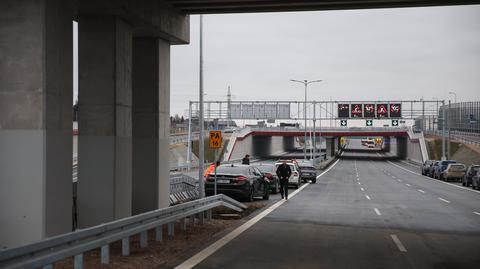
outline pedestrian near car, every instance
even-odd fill
[[[251,164],[250,163],[250,155],[248,154],[246,154],[244,158],[242,160],[242,164],[247,165]]]
[[[281,165],[279,165],[276,171],[277,176],[280,180],[280,191],[282,199],[284,198],[288,201],[288,181],[292,173],[290,166],[285,162],[287,161],[283,161]]]

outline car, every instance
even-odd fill
[[[466,171],[466,167],[464,164],[458,163],[452,163],[448,164],[447,168],[442,171],[440,175],[440,179],[447,181],[451,180],[449,179],[459,180],[463,180]]]
[[[472,177],[472,188],[474,189],[478,189],[476,190],[480,189],[480,170],[478,170],[477,169],[476,174],[475,173]]]
[[[433,178],[434,177],[434,173],[440,162],[441,161],[435,161],[428,169],[428,176]]]
[[[292,185],[297,189],[301,186],[301,172],[297,162],[294,160],[285,160],[289,166],[292,172],[292,173],[288,181],[289,186]],[[276,169],[283,163],[283,160],[280,161],[275,163]]]
[[[275,164],[271,163],[257,163],[253,165],[253,166],[259,169],[269,181],[270,185],[270,189],[273,194],[274,194],[278,193],[280,189],[280,185],[278,177],[276,174],[276,168]]]
[[[472,185],[472,180],[473,176],[477,174],[478,171],[480,171],[480,165],[470,165],[465,174],[462,181],[462,185],[467,187],[471,185]]]
[[[303,182],[307,182],[309,179],[314,184],[316,183],[317,171],[315,167],[310,165],[306,165],[300,164],[301,175],[301,179]]]
[[[421,174],[424,175],[428,176],[429,175],[430,167],[436,162],[433,160],[426,160],[423,164],[421,168]]]
[[[441,173],[447,168],[448,164],[455,163],[457,162],[454,160],[443,160],[442,162],[441,160],[435,168],[434,173],[434,178],[439,179],[441,179]]]
[[[233,198],[237,198],[251,202],[256,197],[260,196],[265,200],[269,200],[270,189],[270,185],[258,168],[249,165],[237,164],[224,164],[217,167],[216,171],[217,183],[217,193],[226,195]],[[211,173],[205,178],[205,192],[207,196],[214,195],[215,175]]]

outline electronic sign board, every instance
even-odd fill
[[[375,116],[375,104],[364,104],[364,111],[363,116],[366,118],[374,118]]]
[[[341,118],[349,118],[350,115],[349,110],[349,104],[338,104],[338,117]]]
[[[354,118],[362,117],[362,104],[351,104],[351,117]]]
[[[389,114],[391,118],[400,118],[401,116],[401,104],[399,103],[393,103],[395,104],[390,104],[389,107],[390,114]]]
[[[377,113],[377,117],[379,118],[383,118],[388,117],[388,105],[386,104],[377,104],[376,109]]]

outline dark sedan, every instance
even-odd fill
[[[424,175],[429,176],[430,174],[429,175],[432,166],[434,165],[436,161],[434,160],[426,160],[423,164],[421,168],[421,172],[423,176]]]
[[[259,196],[266,200],[269,200],[270,186],[268,181],[264,179],[264,176],[258,168],[249,165],[231,164],[217,166],[217,194],[224,194],[231,197],[248,201],[253,201],[254,198]],[[214,195],[215,181],[215,175],[211,173],[206,177],[205,188],[205,192],[207,196]]]
[[[279,192],[280,186],[278,177],[276,174],[276,167],[274,164],[264,163],[254,164],[253,166],[259,169],[264,175],[268,180],[270,184],[270,188],[272,193],[275,194]]]
[[[316,183],[317,173],[316,168],[312,166],[301,165],[300,167],[301,175],[301,179],[305,182],[307,182],[309,179],[314,184]]]

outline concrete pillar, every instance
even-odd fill
[[[293,136],[283,136],[283,147],[284,151],[290,152],[295,150],[295,137]]]
[[[0,231],[0,249],[15,247],[71,230],[72,180],[72,21],[73,14],[71,2],[60,0],[2,0],[0,4]]]
[[[133,182],[132,205],[133,215],[159,208],[168,206],[169,186],[169,144],[168,139],[170,131],[158,130],[161,123],[163,128],[169,128],[169,124],[164,123],[169,114],[169,75],[165,74],[169,67],[169,44],[158,38],[146,38],[135,38],[133,42],[133,65],[132,69],[133,97]],[[162,143],[159,145],[159,131],[162,135]],[[162,169],[158,170],[160,165]]]
[[[328,137],[330,138],[326,138],[326,157],[329,158],[333,157],[335,154],[335,139],[332,137]]]
[[[130,26],[119,18],[112,16],[93,16],[79,15],[79,101],[78,182],[78,205],[79,227],[86,227],[110,221],[131,215],[132,179],[132,113],[131,109],[132,101],[131,64],[132,46],[132,30]]]

